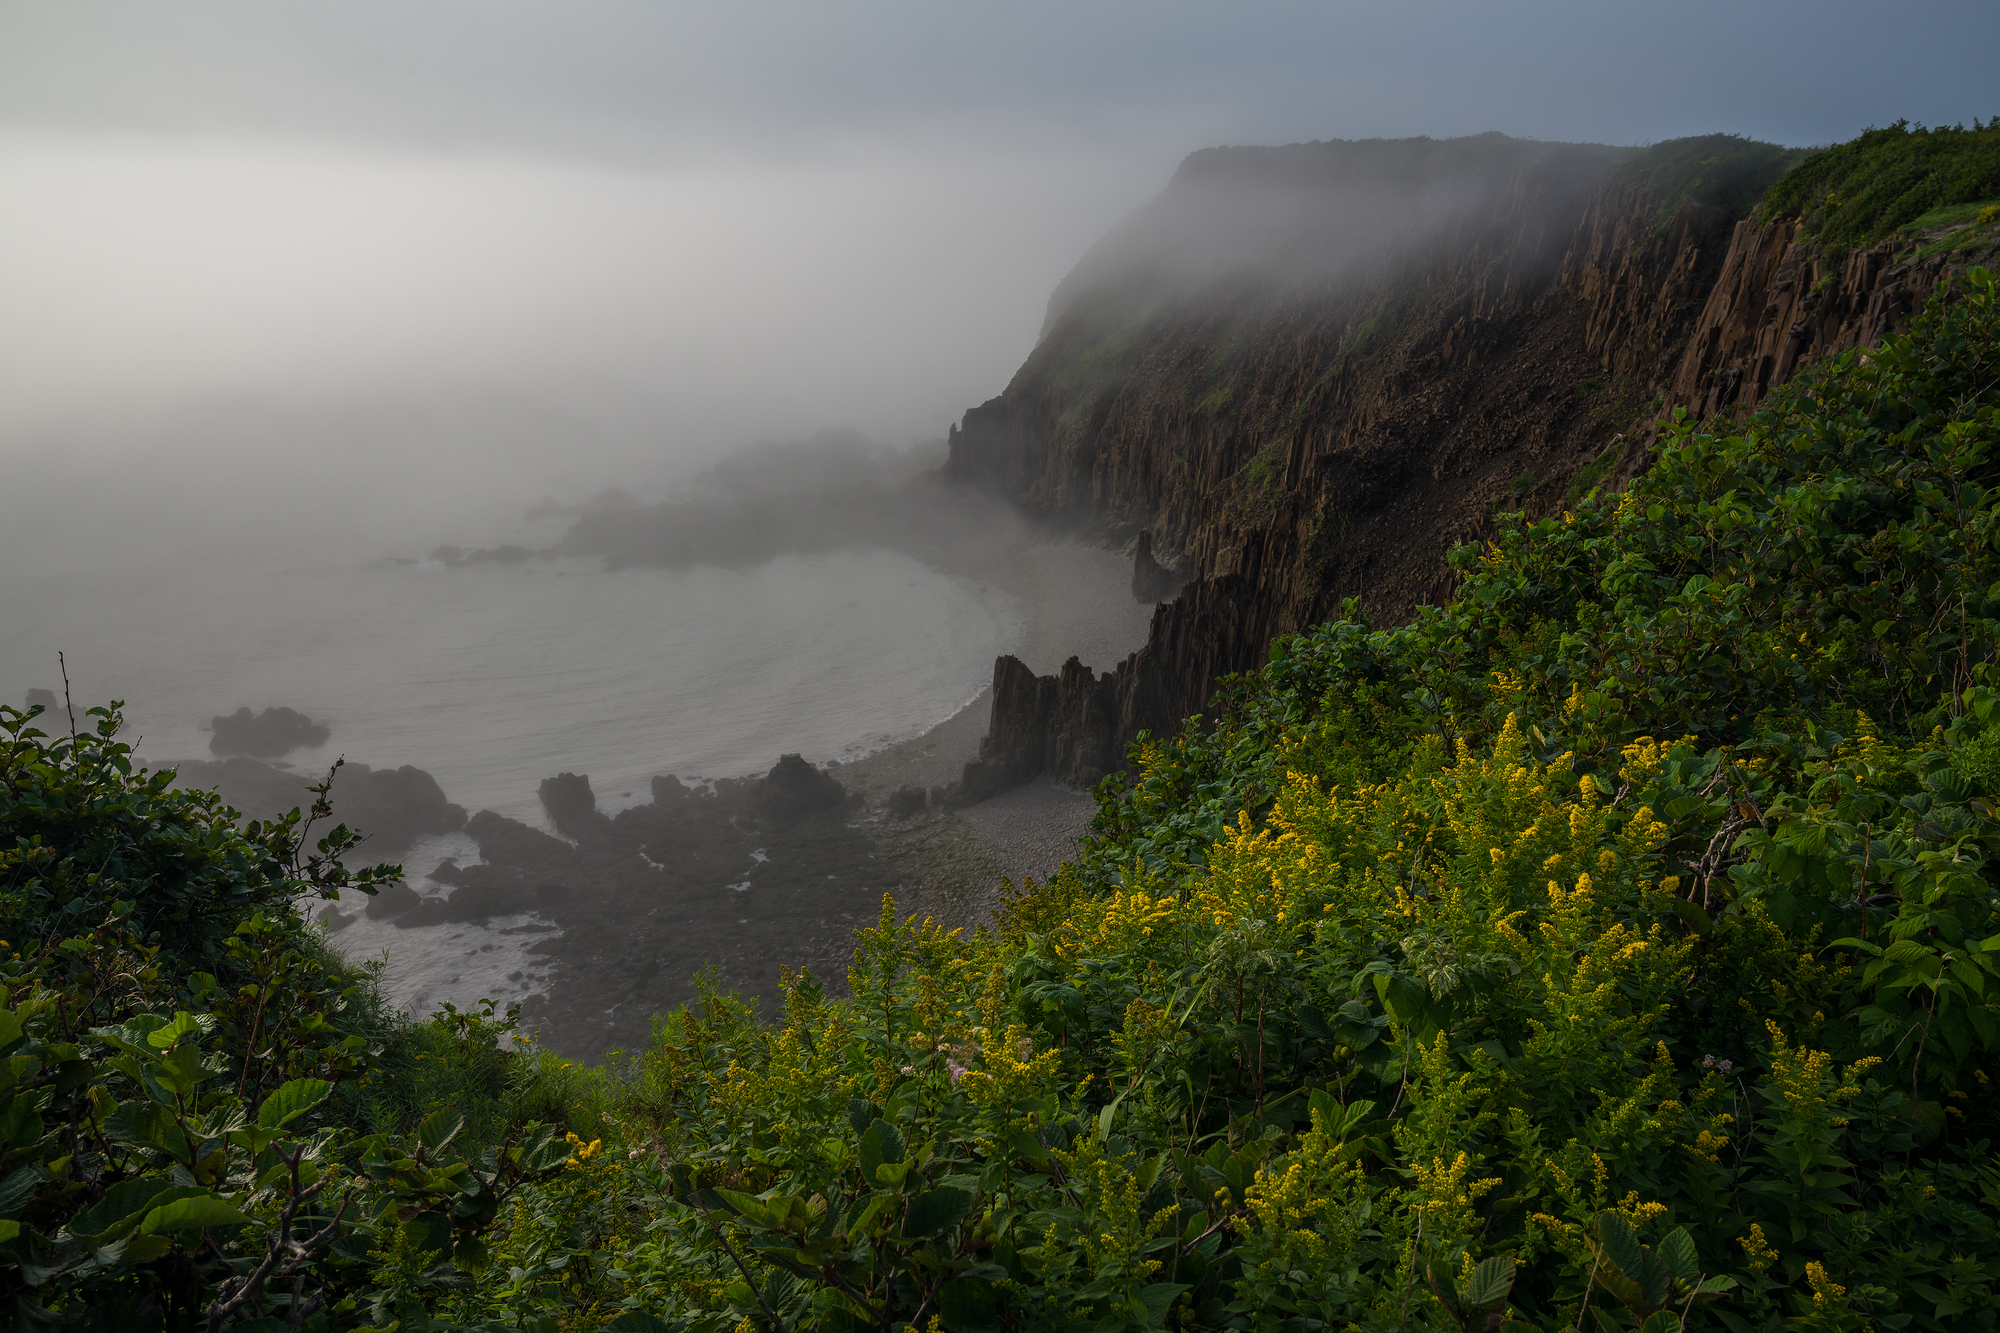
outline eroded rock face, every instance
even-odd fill
[[[1805,368],[1854,347],[1873,347],[1887,334],[1904,326],[1942,282],[1972,266],[2000,262],[2000,242],[1981,251],[1915,257],[1920,246],[1904,236],[1835,257],[1801,236],[1797,219],[1762,225],[1746,220],[1735,225],[1721,273],[1706,299],[1672,384],[1669,406],[1685,406],[1693,417],[1749,411],[1778,385]]]
[[[756,785],[755,806],[760,819],[778,823],[789,823],[820,811],[837,807],[846,801],[846,789],[835,779],[806,762],[800,754],[784,754],[771,771]]]
[[[296,748],[312,748],[325,744],[330,735],[330,729],[288,707],[267,708],[254,716],[248,707],[240,707],[233,715],[212,717],[211,752],[218,755],[240,755],[261,758],[277,758]]]
[[[1760,226],[1693,202],[1667,217],[1641,185],[1591,178],[1583,160],[1565,170],[1526,161],[1511,178],[1488,173],[1447,230],[1389,255],[1375,273],[1310,289],[1249,277],[1178,289],[1089,285],[1073,275],[1043,339],[1002,395],[968,412],[950,437],[949,480],[1002,493],[1050,526],[1112,543],[1136,539],[1133,591],[1141,600],[1179,593],[1157,608],[1147,644],[1122,663],[1072,664],[1042,679],[1004,658],[996,667],[990,730],[953,799],[979,800],[1042,772],[1079,786],[1118,769],[1137,731],[1167,732],[1207,705],[1222,675],[1262,667],[1276,638],[1338,615],[1349,596],[1375,624],[1395,624],[1452,594],[1448,549],[1486,534],[1497,509],[1560,512],[1573,485],[1619,486],[1647,464],[1656,404],[1701,415],[1749,407],[1799,368],[1899,327],[1949,272],[1943,260],[1895,260],[1895,246],[1855,252],[1835,265],[1798,241],[1795,222]],[[1959,254],[1955,266],[1995,257]]]
[[[1134,558],[1132,585],[1134,600],[1141,602],[1161,602],[1172,598],[1179,590],[1182,580],[1174,570],[1162,565],[1154,555],[1151,532],[1142,530],[1138,535]]]
[[[577,836],[595,821],[603,818],[598,812],[588,776],[565,772],[541,781],[538,797],[555,827],[566,835]]]

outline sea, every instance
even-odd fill
[[[438,506],[402,493],[375,506],[337,491],[330,508],[270,506],[257,486],[186,489],[163,478],[159,490],[127,482],[97,493],[74,482],[0,492],[0,695],[17,706],[32,686],[64,691],[60,654],[77,707],[123,699],[129,740],[152,767],[209,756],[210,719],[240,708],[292,707],[331,728],[327,745],[285,756],[303,774],[342,756],[380,768],[411,764],[434,775],[451,801],[547,827],[537,794],[540,779],[564,771],[587,774],[604,811],[648,801],[654,774],[694,781],[761,773],[788,751],[818,763],[856,758],[930,728],[968,705],[990,680],[994,656],[1012,651],[1024,632],[1023,607],[1001,588],[935,571],[908,555],[880,548],[783,555],[753,566],[605,570],[597,561],[572,558],[449,567],[428,554],[442,538],[546,547],[562,533],[565,517],[525,518],[521,507],[470,518],[462,497]],[[521,1000],[547,984],[547,963],[528,951],[548,927],[529,918],[403,930],[364,917],[330,936],[354,960],[380,962],[388,998],[414,1013],[486,999]],[[470,838],[427,838],[400,857],[419,892],[444,892],[424,876],[444,858],[478,859]]]

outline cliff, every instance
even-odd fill
[[[1697,417],[1747,411],[1794,373],[1851,347],[1871,347],[1921,307],[1941,281],[1975,264],[1992,264],[2000,254],[2000,236],[1974,236],[1958,247],[1950,239],[1963,228],[1948,224],[1912,231],[1863,249],[1833,252],[1805,236],[1798,218],[1762,224],[1747,219],[1735,227],[1719,279],[1710,290],[1672,384],[1669,401]]]
[[[1156,199],[1090,253],[1053,296],[1043,339],[1000,396],[968,412],[949,436],[948,483],[1004,496],[1048,528],[1134,548],[1134,595],[1162,599],[1146,646],[1102,675],[1073,660],[1058,676],[1037,678],[1013,658],[996,663],[990,729],[962,792],[973,799],[1042,772],[1085,785],[1116,769],[1137,732],[1167,730],[1204,706],[1221,676],[1261,666],[1274,639],[1331,616],[1351,596],[1376,623],[1397,623],[1452,591],[1445,552],[1482,532],[1498,509],[1553,510],[1643,467],[1654,422],[1681,405],[1705,414],[1748,403],[1798,368],[1895,326],[1964,255],[1923,255],[1923,236],[1831,257],[1801,238],[1797,221],[1756,222],[1747,215],[1800,154],[1724,135],[1677,141],[1640,151],[1481,137],[1197,152]]]

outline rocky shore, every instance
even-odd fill
[[[336,938],[365,912],[371,940],[410,931],[461,939],[469,966],[477,966],[479,932],[535,937],[528,955],[545,961],[546,986],[516,970],[502,989],[523,1001],[524,1026],[557,1052],[584,1059],[643,1043],[654,1015],[695,997],[699,972],[714,985],[773,1004],[780,968],[809,968],[835,993],[843,992],[856,929],[877,921],[887,895],[900,915],[918,913],[950,926],[975,926],[992,913],[1003,879],[1046,878],[1070,855],[1095,810],[1090,796],[1044,779],[973,805],[944,800],[987,731],[992,704],[984,693],[943,724],[852,763],[820,765],[789,755],[764,776],[691,785],[665,773],[652,779],[652,801],[606,814],[583,774],[554,774],[540,783],[544,828],[481,810],[462,825],[479,854],[410,868],[411,880],[363,904],[342,902],[323,913]],[[1143,640],[1152,608],[1132,599],[1130,555],[1076,545],[1025,547],[987,574],[1022,605],[1025,633],[1017,656],[1045,671],[1071,656],[1114,662]]]

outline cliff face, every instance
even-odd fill
[[[1167,731],[1206,704],[1220,676],[1261,666],[1273,639],[1330,615],[1350,596],[1377,622],[1396,622],[1451,592],[1444,552],[1481,532],[1496,509],[1550,510],[1643,464],[1647,422],[1675,403],[1748,401],[1735,385],[1766,387],[1843,340],[1870,339],[1922,300],[1924,278],[1857,252],[1832,284],[1801,280],[1795,230],[1753,227],[1722,206],[1658,198],[1648,179],[1620,167],[1620,149],[1476,140],[1214,151],[1192,157],[1164,194],[1083,262],[1056,294],[1044,338],[1002,395],[968,412],[950,436],[947,481],[1004,495],[1049,527],[1135,548],[1135,595],[1179,594],[1158,608],[1146,647],[1101,676],[1072,660],[1058,677],[1036,678],[1012,658],[996,663],[991,730],[963,785],[972,798],[1043,772],[1082,785],[1116,769],[1139,730]]]
[[[1975,263],[1992,264],[2000,245],[1925,254],[1954,229],[1948,226],[1897,237],[1865,249],[1833,254],[1803,237],[1796,218],[1760,225],[1747,220],[1735,226],[1719,279],[1710,290],[1672,384],[1669,402],[1700,418],[1730,410],[1747,411],[1797,371],[1852,347],[1871,347],[1920,309],[1941,281]]]

